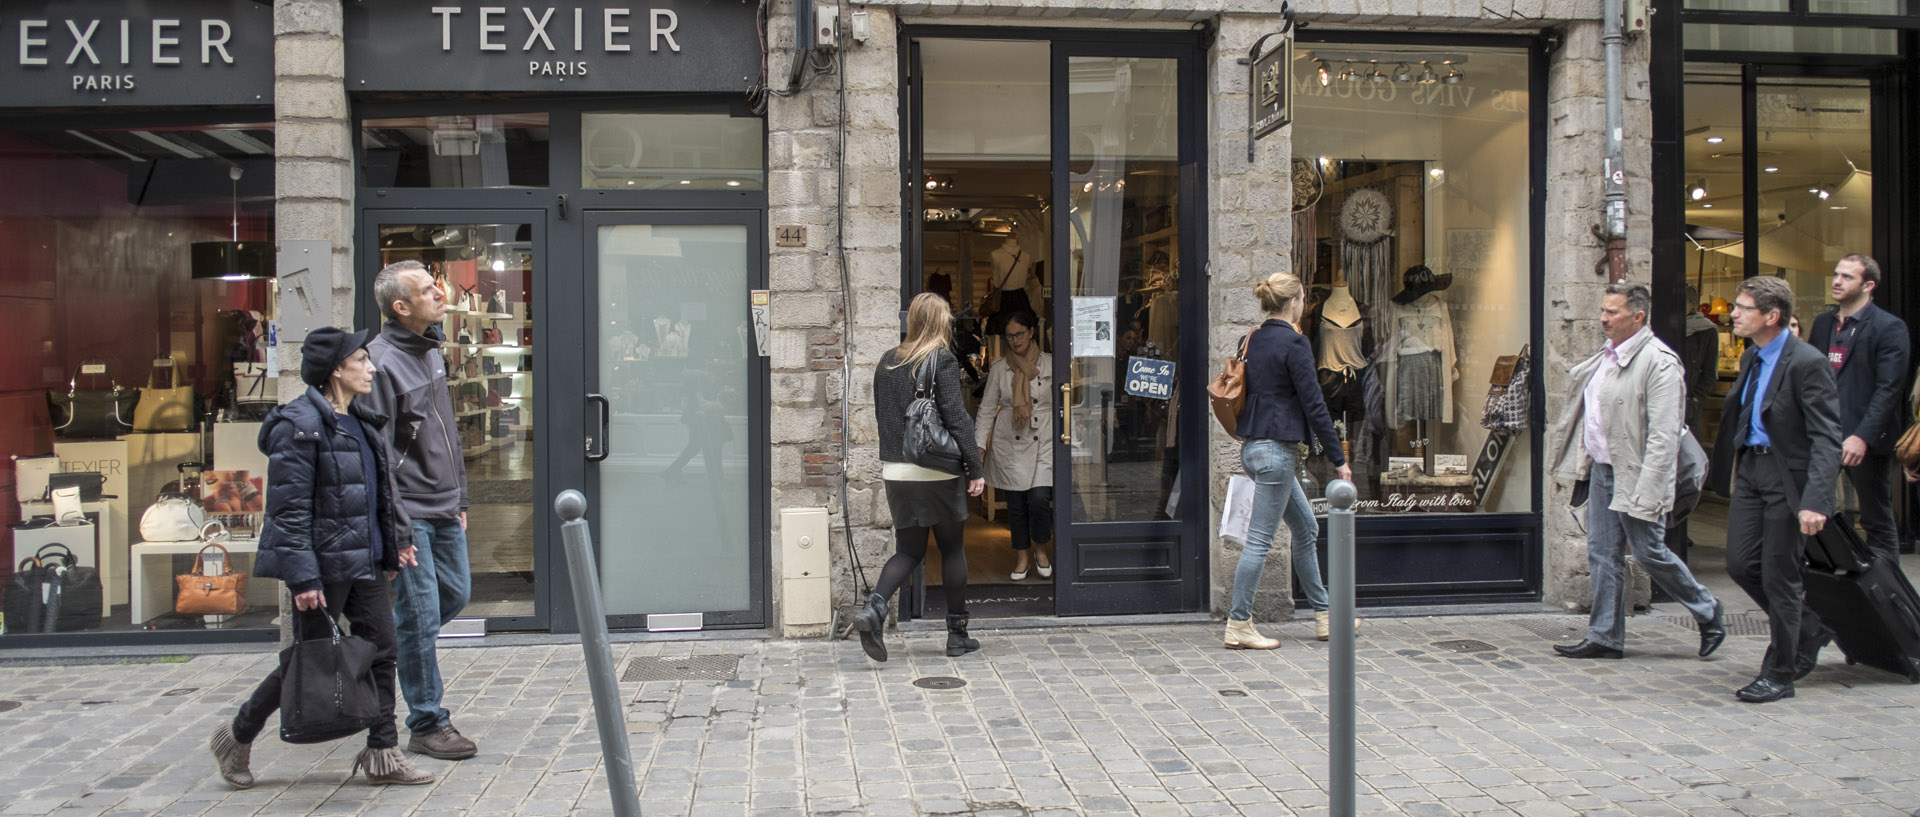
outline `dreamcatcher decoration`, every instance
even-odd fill
[[[1373,307],[1381,303],[1390,295],[1392,272],[1394,261],[1392,236],[1393,212],[1392,205],[1384,194],[1373,188],[1361,188],[1350,194],[1343,203],[1336,222],[1341,234],[1341,263],[1346,272],[1351,295],[1361,303]]]

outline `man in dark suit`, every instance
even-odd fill
[[[1853,253],[1840,260],[1834,270],[1830,294],[1838,304],[1837,311],[1818,315],[1813,322],[1808,344],[1826,353],[1837,379],[1842,441],[1841,464],[1858,495],[1860,520],[1868,546],[1883,558],[1897,558],[1898,536],[1892,505],[1892,449],[1903,429],[1901,406],[1909,355],[1909,335],[1904,321],[1873,304],[1872,296],[1881,278],[1880,266],[1871,257]]]
[[[1727,399],[1712,460],[1711,487],[1730,499],[1726,562],[1730,575],[1768,615],[1772,641],[1757,679],[1734,694],[1744,702],[1768,702],[1794,696],[1793,683],[1811,671],[1831,633],[1803,604],[1804,537],[1818,533],[1830,514],[1839,465],[1841,441],[1835,381],[1825,355],[1786,332],[1794,298],[1790,287],[1779,278],[1759,277],[1744,280],[1732,305],[1733,334],[1751,340]]]

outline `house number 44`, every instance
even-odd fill
[[[775,241],[777,247],[804,247],[807,243],[807,227],[798,225],[780,225],[775,228]]]

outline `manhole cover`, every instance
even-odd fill
[[[1244,690],[1234,689],[1224,689],[1218,691],[1218,694],[1224,697],[1248,697],[1248,692]]]
[[[1759,636],[1770,635],[1769,620],[1761,613],[1738,613],[1725,615],[1723,621],[1729,636]],[[1661,620],[1696,632],[1699,624],[1690,616],[1662,616]]]
[[[620,675],[620,681],[627,682],[678,681],[735,681],[740,657],[733,655],[696,655],[679,657],[638,657],[630,659]]]
[[[0,702],[0,712],[7,712],[21,707],[21,702],[15,701],[5,700]]]
[[[917,679],[912,682],[915,686],[927,689],[940,690],[947,690],[956,689],[964,686],[968,683],[961,678],[942,676],[932,676]]]
[[[1434,642],[1432,646],[1453,652],[1460,653],[1487,651],[1492,651],[1496,649],[1493,645],[1472,639],[1462,639],[1460,640],[1453,640]]]

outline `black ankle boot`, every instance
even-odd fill
[[[946,654],[950,657],[956,657],[979,649],[979,642],[975,639],[968,637],[967,629],[970,618],[970,613],[949,614],[946,619],[949,636],[947,641]]]
[[[883,632],[887,614],[886,598],[876,593],[871,593],[866,603],[854,615],[853,626],[858,633],[862,648],[869,658],[877,662],[884,662],[888,660],[887,649],[883,639]]]

